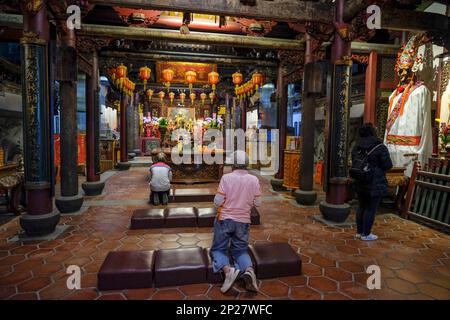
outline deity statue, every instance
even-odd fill
[[[424,84],[416,79],[416,73],[422,63],[422,57],[418,54],[421,38],[415,34],[399,52],[395,68],[399,77],[399,82],[397,88],[389,97],[389,108],[384,141],[389,151],[394,167],[406,167],[405,175],[411,176],[412,168],[415,160],[419,160],[421,164],[427,163],[433,148],[431,114],[431,97],[430,92]]]
[[[189,132],[193,132],[194,122],[193,124],[193,119],[191,118],[190,117],[187,124],[187,128],[186,128]]]
[[[182,113],[180,112],[179,111],[175,118],[175,122],[176,128],[178,128],[179,129],[184,127],[184,117]]]

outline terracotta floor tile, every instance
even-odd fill
[[[418,284],[417,287],[420,292],[431,297],[435,299],[445,300],[449,300],[450,298],[450,291],[447,287],[447,289],[437,286],[433,284],[423,283],[425,284]]]
[[[102,294],[99,298],[98,296],[97,300],[126,300],[126,298],[121,294],[113,293],[115,294]]]
[[[325,276],[331,279],[338,281],[351,281],[352,279],[352,273],[340,268],[328,267],[330,268],[325,268]]]
[[[20,293],[15,295],[14,295],[9,298],[9,300],[38,300],[38,295],[35,293]]]
[[[28,270],[38,267],[42,266],[44,263],[45,262],[41,259],[28,259],[15,265],[14,266],[13,268],[15,272],[27,271]]]
[[[161,289],[152,296],[152,300],[179,300],[184,298],[184,295],[179,291],[175,289]]]
[[[363,265],[356,263],[352,261],[343,261],[338,263],[340,268],[350,272],[365,272],[365,269]]]
[[[325,293],[323,297],[324,300],[350,300],[350,298],[340,293]]]
[[[307,281],[307,278],[303,275],[299,275],[301,276],[298,276],[282,277],[278,279],[289,286],[301,286],[306,285]]]
[[[51,279],[48,277],[37,277],[30,280],[28,280],[24,282],[17,286],[18,290],[18,292],[24,293],[29,292],[36,292],[46,287],[52,283]]]
[[[234,288],[231,288],[228,292],[224,293],[223,294],[220,290],[220,286],[222,285],[215,285],[208,291],[207,295],[210,299],[217,300],[234,300],[239,295],[239,291]]]
[[[4,300],[16,294],[16,288],[13,286],[6,286],[2,285],[1,287],[0,285],[0,299],[3,300]]]
[[[308,280],[308,286],[318,291],[323,293],[328,292],[332,292],[337,290],[337,284],[336,282],[325,277],[310,277]]]
[[[72,290],[72,291],[69,295],[65,297],[65,299],[70,300],[93,300],[97,298],[98,297],[98,293],[96,289],[82,289],[78,290]]]
[[[353,299],[368,299],[369,297],[369,289],[366,287],[361,286],[361,285],[350,282],[342,282],[339,287],[339,291],[344,294],[352,298]]]
[[[279,297],[284,297],[288,296],[289,288],[288,286],[287,286],[283,283],[277,280],[266,280],[261,283],[260,287],[260,291],[270,297],[276,298]]]
[[[290,292],[289,297],[295,300],[320,300],[321,298],[321,294],[314,290],[305,286],[302,286],[298,287],[293,287]]]
[[[210,285],[208,284],[190,284],[192,285],[188,285],[180,286],[179,289],[182,292],[187,296],[192,295],[197,295],[204,294],[210,289]]]
[[[302,273],[307,276],[318,276],[322,275],[322,268],[316,265],[309,263],[304,263],[306,264],[302,264]]]
[[[20,262],[21,261],[25,260],[25,255],[21,254],[19,255],[11,255],[4,258],[0,260],[0,266],[6,265],[10,266]]]
[[[146,288],[144,289],[134,289],[126,290],[125,293],[126,297],[130,300],[144,300],[148,299],[155,293],[157,289],[155,288]]]
[[[395,270],[395,274],[400,278],[414,284],[426,282],[425,278],[423,276],[422,277],[420,273],[405,269],[401,269],[399,270]]]
[[[29,271],[24,271],[22,272],[14,272],[4,277],[0,278],[0,286],[15,285],[17,285],[31,278],[32,278],[31,272]]]
[[[407,294],[417,293],[417,288],[411,283],[407,281],[400,279],[387,279],[386,282],[388,287],[400,293]]]

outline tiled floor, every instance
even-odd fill
[[[299,276],[260,281],[261,289],[257,295],[246,293],[238,284],[226,296],[221,293],[218,285],[201,284],[167,288],[99,292],[96,288],[96,276],[102,262],[109,251],[187,247],[191,246],[210,247],[212,237],[211,228],[192,228],[152,230],[128,230],[132,209],[145,206],[148,195],[145,168],[133,168],[127,172],[119,172],[108,180],[103,195],[85,200],[88,209],[81,215],[63,216],[60,223],[71,226],[67,232],[55,240],[29,243],[11,243],[6,240],[16,235],[20,229],[17,218],[0,227],[0,299],[450,299],[450,237],[439,232],[390,214],[377,216],[374,232],[381,236],[378,241],[369,243],[354,240],[354,228],[332,228],[310,218],[319,212],[317,207],[300,207],[286,195],[271,192],[269,180],[261,178],[264,193],[263,206],[259,209],[263,224],[251,227],[251,242],[264,241],[287,241],[301,256],[303,263],[303,275]],[[66,285],[67,276],[65,268],[70,265],[78,265],[82,268],[81,290],[69,290]],[[369,290],[366,286],[366,267],[373,264],[381,267],[381,290]]]

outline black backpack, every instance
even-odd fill
[[[349,173],[351,177],[359,182],[366,183],[371,183],[374,177],[374,169],[368,160],[371,153],[380,146],[384,144],[381,143],[374,147],[368,152],[365,150],[361,150],[357,153],[352,162],[352,166]]]

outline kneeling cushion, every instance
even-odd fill
[[[219,283],[223,282],[224,278],[222,276],[221,272],[214,273],[213,271],[212,262],[212,258],[210,252],[210,248],[205,248],[205,254],[207,261],[207,282],[210,283]]]
[[[301,261],[299,257],[289,244],[285,243],[263,243],[249,246],[250,253],[256,265],[256,273],[257,277],[262,279],[267,278],[272,278],[284,276],[292,276],[301,274]]]
[[[165,227],[195,227],[197,224],[197,218],[195,210],[193,207],[188,207],[184,208],[168,208],[166,212],[165,223]]]
[[[155,286],[159,287],[164,286],[175,286],[189,284],[202,283],[206,282],[207,266],[207,260],[204,249],[197,247],[193,248],[165,249],[158,250],[155,254]]]
[[[217,213],[217,209],[214,207],[209,207],[205,208],[197,208],[197,214],[198,220],[197,218],[197,223],[199,227],[211,227],[214,225],[214,221],[216,217]]]
[[[109,252],[98,273],[98,289],[103,290],[129,289],[153,287],[153,270],[154,252],[152,251],[112,251],[114,252]]]
[[[207,188],[193,188],[189,189],[175,189],[173,193],[173,201],[178,203],[181,202],[213,202],[215,195],[215,190]]]
[[[133,229],[160,228],[164,227],[165,213],[165,209],[136,209],[133,213],[131,220],[131,224],[130,228]]]

